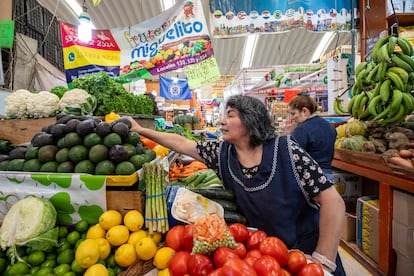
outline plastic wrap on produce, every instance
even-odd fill
[[[83,174],[58,174],[36,173],[14,172],[0,172],[0,219],[3,219],[10,207],[19,200],[29,195],[33,195],[51,200],[58,212],[58,223],[63,224],[74,224],[81,219],[87,220],[90,224],[98,222],[99,215],[106,209],[106,176],[91,175]]]

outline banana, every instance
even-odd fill
[[[397,38],[394,36],[389,36],[388,42],[387,45],[388,50],[388,54],[391,55],[394,53],[395,47],[397,43]]]
[[[404,69],[400,67],[393,66],[393,67],[388,68],[387,72],[393,72],[397,74],[400,78],[403,81],[404,85],[408,83],[409,76],[407,71]]]
[[[388,63],[383,61],[379,63],[379,66],[376,77],[376,81],[381,82],[384,80],[386,71],[387,71],[388,65]]]
[[[403,105],[400,105],[396,113],[380,122],[381,125],[384,126],[399,123],[403,121],[404,121],[406,112]]]
[[[342,115],[346,113],[346,112],[343,106],[342,105],[342,100],[339,98],[335,98],[333,105],[333,107],[335,114],[340,115]]]
[[[389,105],[383,109],[384,110],[372,119],[375,121],[377,121],[382,119],[386,117],[388,114],[390,110],[390,106]]]
[[[362,116],[364,112],[366,109],[366,104],[368,103],[369,99],[369,97],[365,94],[364,93],[359,103],[359,107],[357,111],[357,118],[359,119],[363,119]],[[367,116],[369,114],[368,112]]]
[[[356,96],[352,96],[352,97],[348,103],[347,109],[348,113],[351,113],[352,115],[352,109],[355,102],[356,98],[358,95],[354,95]]]
[[[369,103],[367,109],[370,114],[374,116],[377,116],[378,114],[376,110],[377,103],[378,104],[381,100],[381,96],[379,95],[377,95],[373,97]]]
[[[388,77],[392,82],[397,89],[403,91],[404,89],[404,84],[402,80],[396,73],[387,71],[386,73],[386,77]]]
[[[355,83],[352,88],[351,91],[351,96],[353,97],[357,95],[362,91],[358,84],[356,83]]]
[[[412,95],[408,93],[402,93],[402,105],[404,105],[404,108],[406,112],[406,116],[407,115],[411,114],[414,109],[414,99]]]
[[[386,104],[388,102],[390,95],[390,90],[391,80],[389,79],[387,79],[383,81],[380,87],[380,91],[379,94],[381,98],[383,104]]]
[[[372,51],[372,59],[374,62],[378,62],[378,52],[381,47],[388,42],[389,36],[382,36],[384,37],[380,37],[375,44]]]
[[[397,38],[397,43],[401,49],[403,53],[409,56],[412,56],[413,54],[413,48],[410,42],[404,38],[400,37]]]
[[[357,66],[356,65],[355,72],[356,77],[362,70],[363,69],[365,69],[368,62],[366,61],[362,61],[364,62],[360,62]]]
[[[352,106],[352,109],[350,113],[353,115],[351,116],[357,119],[360,111],[360,105],[363,98],[368,97],[364,94],[366,93],[361,93],[356,96],[355,101]]]
[[[390,105],[389,103],[390,109],[390,114],[395,113],[401,105],[401,104],[403,97],[403,92],[397,89],[394,89],[392,92],[392,99]]]
[[[374,97],[378,95],[379,95],[380,91],[380,89],[382,82],[378,82],[375,84],[375,88],[374,86],[372,97]]]
[[[364,86],[364,80],[367,76],[368,75],[370,70],[369,65],[367,65],[367,68],[361,70],[361,72],[357,75],[356,76],[356,85],[358,85],[359,89],[363,90],[362,89]],[[372,70],[372,66],[370,66],[371,68]]]
[[[412,71],[412,69],[409,63],[406,62],[397,55],[392,55],[391,59],[392,61],[396,66],[401,68],[405,70],[407,73]]]
[[[397,52],[396,55],[402,60],[410,65],[411,69],[411,71],[414,71],[414,61],[411,57],[400,52]]]
[[[365,80],[368,84],[372,83],[374,80],[376,76],[380,66],[380,64],[376,64],[369,72],[366,77]]]
[[[389,54],[388,53],[388,46],[389,45],[385,44],[378,50],[378,60],[379,62],[384,61],[389,63],[391,59]]]

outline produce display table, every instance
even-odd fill
[[[395,271],[396,257],[392,247],[393,192],[394,188],[414,194],[414,182],[413,178],[414,172],[402,174],[400,170],[386,166],[383,158],[379,155],[367,153],[354,152],[349,150],[342,150],[336,149],[332,164],[333,167],[365,177],[378,182],[379,186],[379,235],[378,244],[379,250],[378,263],[376,264],[368,257],[364,258],[363,254],[356,246],[344,241],[340,243],[358,260],[362,262],[372,270],[377,270],[378,273],[386,275],[394,275]]]

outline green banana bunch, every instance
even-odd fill
[[[336,97],[333,104],[333,109],[335,113],[335,114],[339,115],[343,115],[347,113],[347,112],[344,107],[342,103],[344,101],[338,97]]]

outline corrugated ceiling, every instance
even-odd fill
[[[297,64],[305,64],[309,63],[314,51],[324,34],[322,33],[309,32],[305,30],[297,30],[278,34],[268,34],[260,35],[254,55],[252,67],[265,67],[274,65]],[[104,0],[96,7],[93,5],[91,0],[87,0],[86,3],[89,13],[94,24],[97,29],[106,29],[118,27],[123,27],[137,24],[153,17],[161,13],[162,9],[159,0]],[[214,50],[221,74],[233,76],[240,72],[241,61],[244,44],[246,37],[233,37],[235,38],[217,39],[212,39]],[[77,24],[77,17],[67,5],[65,0],[38,0],[38,2],[55,14],[60,21]],[[346,45],[351,45],[352,41],[352,36],[350,32],[342,32],[336,34],[327,48],[326,53],[334,50],[337,46]],[[208,0],[202,0],[205,16],[209,16]],[[84,0],[76,0],[81,6]]]

